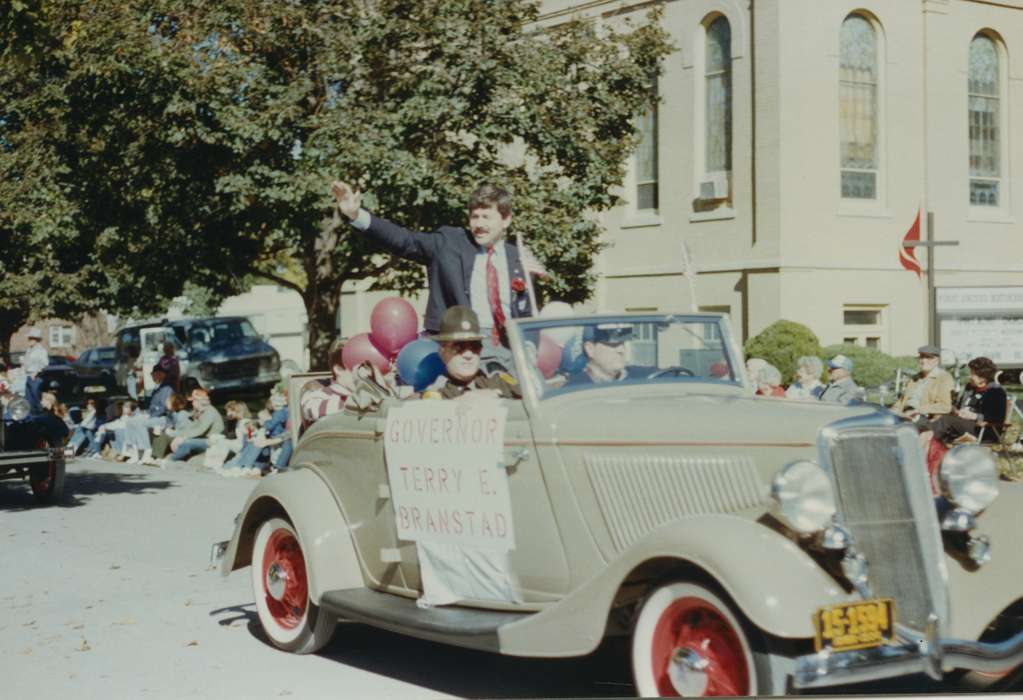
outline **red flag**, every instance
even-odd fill
[[[899,252],[899,260],[902,266],[907,270],[915,272],[920,279],[922,270],[920,264],[915,255],[915,248],[904,245],[909,241],[920,241],[920,211],[918,210],[917,216],[913,224],[903,239],[903,245]]]

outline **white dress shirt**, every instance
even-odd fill
[[[481,329],[485,332],[495,326],[488,294],[487,281],[487,250],[481,248],[476,254],[471,275],[470,288],[470,301],[472,310],[476,313]],[[504,314],[506,323],[511,319],[510,300],[510,286],[506,247],[502,238],[494,245],[493,264],[496,268],[501,307]]]

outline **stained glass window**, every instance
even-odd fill
[[[999,60],[997,47],[990,37],[978,34],[971,42],[969,54],[968,99],[970,199],[971,205],[998,207],[999,201],[1001,146],[999,79]]]
[[[707,27],[706,34],[705,76],[706,82],[706,152],[705,156],[707,172],[731,172],[732,130],[732,89],[730,24],[725,17],[718,17]]]
[[[839,98],[841,153],[841,194],[843,198],[858,199],[876,199],[878,170],[878,55],[877,34],[870,21],[861,15],[853,14],[844,19],[840,34],[840,83]]]

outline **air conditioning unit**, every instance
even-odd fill
[[[707,173],[707,179],[700,182],[699,199],[705,201],[719,201],[727,199],[729,195],[729,173],[724,171]]]

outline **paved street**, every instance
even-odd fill
[[[410,639],[358,625],[340,627],[333,643],[318,655],[301,657],[276,651],[260,636],[247,568],[225,579],[207,566],[210,542],[229,538],[233,518],[256,482],[251,479],[230,479],[190,468],[168,471],[80,458],[69,466],[67,499],[57,507],[37,508],[26,484],[0,481],[0,567],[5,574],[0,593],[0,678],[4,678],[4,698],[186,698],[269,698],[374,697],[587,696],[628,695],[633,693],[624,648],[607,645],[591,657],[574,660],[523,660],[470,651]]]
[[[165,470],[79,458],[69,466],[67,497],[60,506],[37,508],[26,484],[0,481],[0,569],[6,574],[0,593],[0,672],[6,697],[295,698],[348,697],[532,697],[627,696],[634,693],[623,640],[608,642],[589,658],[563,660],[515,659],[419,641],[358,625],[340,626],[333,642],[317,656],[296,656],[274,650],[262,637],[252,600],[248,568],[225,579],[208,565],[209,544],[229,537],[232,520],[256,482],[252,479],[231,479],[191,468]],[[919,678],[845,692],[940,692],[940,688]]]

